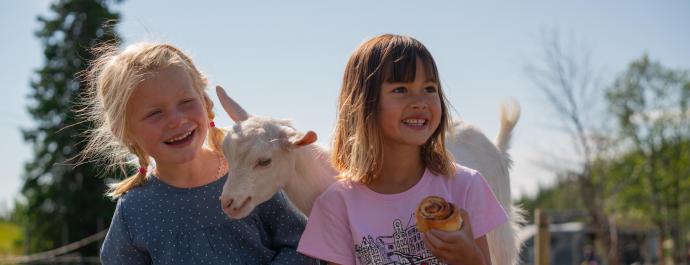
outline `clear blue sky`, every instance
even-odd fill
[[[566,136],[552,128],[559,124],[549,106],[524,73],[525,65],[534,61],[541,51],[539,35],[542,30],[556,29],[574,36],[591,49],[593,63],[607,82],[626,68],[629,62],[645,53],[671,67],[690,69],[690,1],[571,1],[567,3],[548,1],[487,2],[433,1],[421,5],[416,1],[208,1],[131,1],[115,6],[123,17],[118,29],[127,44],[147,40],[168,41],[191,53],[197,65],[209,75],[212,84],[222,84],[251,113],[293,119],[297,128],[317,131],[322,144],[327,144],[334,121],[336,98],[346,60],[357,45],[369,37],[388,32],[414,36],[427,46],[437,61],[445,90],[460,116],[480,127],[493,139],[498,127],[498,105],[511,96],[522,104],[523,114],[515,133],[511,152],[515,161],[512,179],[513,195],[533,194],[537,186],[553,182],[553,174],[539,167],[537,162],[549,160],[546,150],[567,156],[571,153]],[[43,62],[41,45],[32,33],[40,27],[35,16],[48,13],[49,1],[28,0],[24,1],[3,1],[0,5],[0,36],[4,37],[0,51],[0,80],[6,93],[0,106],[0,168],[0,211],[7,208],[18,194],[24,162],[32,157],[31,147],[23,142],[19,128],[34,126],[26,110],[30,76]],[[231,125],[230,120],[221,114],[217,123],[222,126]]]

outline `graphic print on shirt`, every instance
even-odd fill
[[[408,264],[423,265],[439,265],[444,264],[436,258],[433,255],[425,246],[421,235],[418,231],[414,222],[414,212],[404,227],[399,219],[395,219],[392,225],[394,231],[392,235],[386,236],[378,236],[375,238],[371,235],[363,236],[361,244],[355,244],[355,251],[360,264],[365,265],[404,265]]]

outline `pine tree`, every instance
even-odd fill
[[[93,58],[91,48],[103,42],[116,42],[120,39],[113,29],[119,15],[108,7],[108,0],[59,0],[50,5],[50,16],[38,16],[43,27],[35,33],[44,47],[45,65],[36,71],[31,80],[31,91],[28,96],[32,101],[27,108],[35,123],[35,128],[23,129],[24,139],[33,146],[34,158],[25,164],[24,183],[21,192],[23,197],[17,205],[17,212],[25,234],[25,252],[33,253],[50,249],[78,240],[107,228],[111,219],[115,204],[104,196],[106,179],[102,177],[102,168],[90,163],[75,166],[74,158],[85,145],[84,136],[90,125],[75,114],[79,97],[87,85],[77,76]],[[97,256],[98,244],[78,250],[82,256]]]

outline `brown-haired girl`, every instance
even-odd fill
[[[451,125],[447,101],[442,90],[436,65],[433,58],[423,44],[411,37],[388,34],[370,39],[357,48],[347,63],[339,99],[335,135],[332,145],[332,164],[341,172],[340,179],[318,198],[312,210],[298,249],[301,253],[337,264],[491,264],[489,252],[485,234],[509,220],[484,178],[476,171],[456,164],[444,144],[445,131]],[[458,206],[465,223],[460,230],[447,232],[433,229],[426,233],[420,233],[415,226],[415,212],[420,201],[429,196],[438,196]]]

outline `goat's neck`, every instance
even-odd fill
[[[329,156],[326,150],[318,145],[313,144],[307,146],[295,149],[295,163],[293,171],[290,174],[288,182],[284,189],[288,197],[296,207],[308,216],[317,197],[331,184],[335,181],[336,171],[331,167],[328,159]]]

